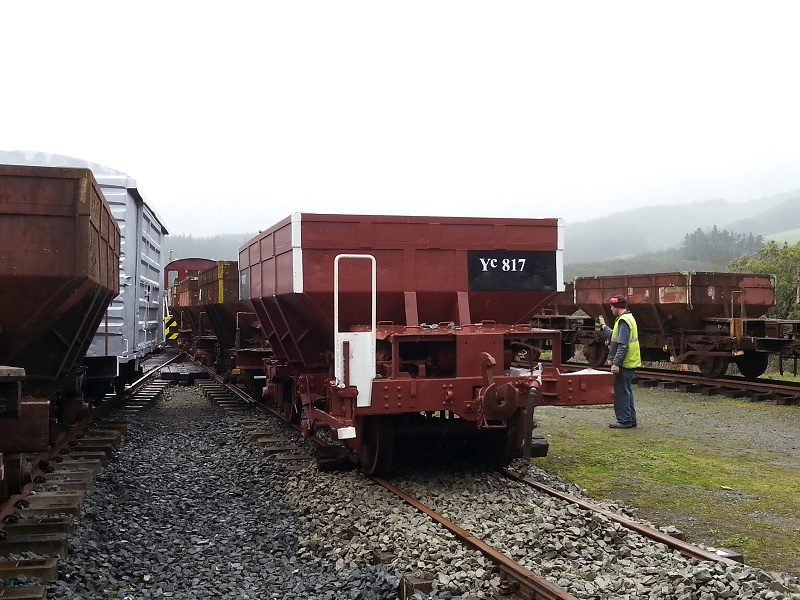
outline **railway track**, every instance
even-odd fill
[[[800,402],[800,382],[762,380],[752,381],[737,377],[729,376],[709,379],[697,374],[648,369],[636,375],[641,380],[639,385],[658,385],[662,382],[666,383],[662,387],[674,386],[682,391],[698,393],[705,395],[721,394],[732,397],[749,397],[755,400],[772,401],[778,404],[796,404]]]
[[[535,600],[576,600],[575,596],[540,577],[511,558],[478,538],[385,479],[377,477],[369,477],[372,481],[396,495],[404,501],[452,533],[467,546],[483,554],[499,568],[502,576],[498,592],[512,600],[516,598]],[[288,426],[280,417],[256,401],[245,392],[236,386],[225,382],[209,369],[209,373],[217,383],[219,390],[226,390],[231,394],[231,398],[262,410]],[[405,578],[401,583],[401,597],[411,597],[415,591],[430,591],[429,581]],[[204,392],[223,406],[232,407],[211,390]],[[315,438],[311,442],[318,447],[326,445],[325,441]]]
[[[58,582],[56,593],[71,589],[81,597],[147,598],[163,586],[167,596],[180,597],[189,591],[162,572],[167,564],[182,567],[181,582],[200,580],[205,593],[186,597],[266,598],[285,589],[269,579],[284,566],[265,567],[293,557],[292,582],[306,591],[280,597],[317,597],[314,590],[347,592],[353,573],[359,573],[360,589],[368,589],[374,575],[386,591],[388,576],[402,599],[420,592],[431,597],[498,598],[668,598],[663,589],[713,593],[730,578],[748,592],[731,598],[768,598],[760,593],[779,583],[764,578],[763,572],[694,550],[687,559],[679,554],[679,539],[670,547],[644,539],[645,528],[629,527],[623,515],[599,513],[578,497],[570,502],[531,480],[511,479],[512,474],[462,469],[451,473],[411,469],[386,480],[368,479],[359,473],[324,473],[314,468],[308,441],[270,416],[241,389],[208,380],[193,388],[175,388],[167,403],[137,419],[127,442],[129,451],[119,457],[89,501],[90,523],[82,523],[65,572],[73,583]],[[289,555],[270,556],[289,530],[297,545]],[[242,584],[241,571],[229,572],[230,565],[242,565],[251,584]],[[272,523],[284,523],[274,537],[263,538]],[[83,596],[76,579],[100,594]],[[285,504],[291,505],[296,524],[288,524]],[[98,559],[94,540],[102,540],[105,548]],[[123,588],[107,578],[127,577]],[[218,405],[230,419],[219,419]],[[162,542],[164,530],[176,532]],[[108,501],[108,516],[99,513]],[[163,456],[163,464],[149,462]]]
[[[52,581],[58,577],[58,557],[66,555],[69,536],[73,529],[71,515],[79,514],[85,492],[92,484],[96,475],[107,463],[110,452],[119,444],[127,429],[126,419],[153,404],[170,383],[154,383],[153,379],[165,368],[181,358],[182,353],[177,353],[160,364],[152,359],[148,363],[153,366],[137,380],[127,387],[121,399],[110,393],[103,403],[91,409],[85,417],[73,425],[48,451],[30,459],[31,468],[30,481],[18,494],[12,496],[0,505],[0,581],[22,577]],[[46,588],[38,586],[26,586],[0,587],[0,599],[34,600],[46,597]],[[6,558],[20,555],[27,552],[51,557],[30,559]]]
[[[659,530],[605,509],[599,505],[560,491],[507,469],[502,469],[501,473],[511,479],[529,486],[539,491],[581,508],[604,516],[613,522],[618,523],[652,540],[663,544],[687,557],[699,560],[716,561],[728,564],[736,562],[726,551],[719,550],[712,552],[699,547],[667,534]]]
[[[681,589],[694,592],[721,586],[729,579],[750,586],[746,595],[725,597],[758,598],[762,587],[767,590],[772,582],[759,581],[758,571],[677,539],[582,499],[563,493],[512,471],[489,472],[456,466],[454,473],[414,468],[389,479],[337,473],[326,475],[311,468],[312,454],[296,434],[280,433],[286,421],[267,418],[267,409],[238,387],[217,379],[199,384],[203,394],[244,428],[248,437],[266,454],[273,469],[284,470],[288,481],[297,481],[301,515],[306,513],[301,502],[328,498],[332,511],[353,513],[341,523],[330,552],[344,552],[349,539],[369,538],[376,560],[405,574],[398,586],[400,598],[411,598],[414,594],[473,593],[475,598],[543,599],[671,597],[661,591]],[[425,553],[407,555],[416,547],[447,548],[445,530],[464,546],[463,570],[459,561],[432,563]],[[396,533],[379,535],[380,527],[373,523],[395,519],[399,523],[409,520],[408,535],[425,535],[424,541],[396,538]],[[394,509],[386,494],[407,504],[427,525]],[[43,568],[41,562],[31,561],[23,565],[31,575]],[[331,486],[353,486],[341,499]],[[369,506],[388,511],[388,516],[367,515]],[[383,495],[362,486],[369,483],[384,490]],[[36,588],[22,598],[42,598]],[[146,377],[137,389],[148,390]],[[456,553],[437,549],[438,556]],[[312,514],[308,516],[312,525],[319,522]],[[487,563],[476,562],[479,554]],[[417,565],[426,565],[422,571],[415,570]],[[320,486],[328,492],[320,497]]]
[[[800,404],[800,382],[760,379],[753,381],[735,376],[725,376],[717,378],[705,378],[701,373],[663,369],[641,368],[636,370],[635,383],[646,387],[658,387],[705,395],[723,395],[734,398],[749,398],[756,401],[771,401],[777,404],[786,405]],[[587,364],[570,363],[562,365],[562,369],[573,371],[589,368]],[[608,367],[601,367],[597,370],[607,371]]]
[[[569,599],[581,597],[597,597],[590,594],[602,593],[604,597],[626,597],[618,594],[646,591],[631,583],[636,577],[647,583],[647,589],[672,588],[676,583],[653,564],[664,564],[675,570],[697,570],[702,578],[708,572],[743,569],[723,551],[712,552],[693,545],[580,498],[574,497],[508,470],[502,470],[502,477],[474,474],[475,479],[488,476],[496,481],[508,481],[512,487],[496,495],[501,498],[512,497],[520,487],[529,489],[536,496],[546,496],[556,500],[560,506],[557,510],[571,515],[573,533],[563,533],[568,545],[574,548],[581,546],[584,532],[593,532],[602,524],[599,544],[606,553],[614,543],[604,544],[603,539],[613,539],[622,548],[620,557],[611,559],[612,564],[630,559],[631,550],[626,543],[635,538],[634,553],[641,547],[661,549],[641,551],[659,556],[654,562],[642,565],[639,573],[629,574],[623,585],[629,588],[614,589],[614,581],[620,577],[613,569],[596,577],[599,587],[584,582],[586,575],[580,564],[587,559],[585,553],[578,556],[575,565],[566,568],[571,575],[556,577],[560,586],[544,577],[554,578],[552,567],[545,561],[544,572],[536,573],[540,562],[527,556],[520,561],[519,553],[488,535],[474,531],[475,522],[465,525],[458,522],[460,517],[448,514],[448,508],[435,506],[440,490],[427,499],[425,487],[416,489],[413,476],[402,483],[382,478],[370,479],[449,531],[467,547],[479,552],[494,565],[499,577],[495,587],[498,595],[509,598],[550,599]],[[228,411],[236,411],[239,402],[270,412],[237,387],[218,380],[204,392]],[[274,435],[274,428],[259,421],[247,421],[250,438],[266,446],[285,443]],[[404,579],[401,585],[401,597],[409,597],[417,590],[429,593],[433,582],[412,577]],[[520,521],[512,519],[504,523],[498,522],[497,531],[519,531]],[[303,452],[282,445],[279,451],[299,459]],[[586,524],[578,527],[582,534],[578,538],[574,535],[575,521],[580,516]],[[463,504],[479,506],[482,500],[477,497],[473,499],[459,498]],[[463,490],[466,475],[449,484]],[[566,578],[575,576],[579,582],[573,585]],[[480,483],[474,483],[474,489],[480,489]],[[586,552],[598,553],[597,547]],[[323,441],[311,440],[318,445]]]
[[[501,595],[518,598],[528,598],[532,600],[575,600],[574,596],[567,591],[552,584],[545,579],[537,575],[496,548],[488,544],[435,510],[429,507],[410,494],[386,480],[381,478],[371,477],[373,481],[390,491],[452,533],[466,545],[480,552],[500,568],[501,580],[498,591]]]
[[[576,600],[575,596],[540,577],[502,552],[476,537],[387,480],[376,477],[368,477],[371,481],[397,496],[405,502],[450,532],[465,545],[481,553],[499,568],[501,577],[497,593],[512,600],[519,599],[542,600]],[[230,402],[241,402],[269,413],[271,418],[280,419],[281,425],[290,426],[285,421],[262,405],[256,402],[240,388],[223,382],[219,377],[212,374],[217,384],[217,389],[207,388],[203,391],[207,396],[229,411],[236,411],[235,405]],[[406,577],[400,582],[400,598],[410,598],[417,590],[424,593],[432,591],[432,581],[414,577]],[[270,430],[262,429],[259,422],[247,421],[253,433],[251,438],[269,446],[268,439],[277,444],[285,443],[279,438],[269,437]],[[310,441],[317,447],[327,445],[324,441],[316,438]],[[227,400],[223,394],[223,389],[231,395]],[[281,447],[281,452],[287,452],[287,447]]]

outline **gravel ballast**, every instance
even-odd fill
[[[201,396],[197,388],[171,388],[155,408],[131,420],[125,441],[87,496],[82,517],[70,544],[70,556],[61,562],[62,581],[48,586],[51,598],[395,598],[399,581],[404,574],[434,581],[431,598],[489,598],[498,581],[498,570],[480,554],[466,548],[448,532],[358,472],[323,473],[312,464],[293,472],[248,440],[241,426]],[[443,467],[398,473],[392,481],[532,569],[581,598],[633,599],[800,598],[800,589],[791,579],[742,566],[731,567],[690,561],[599,516],[586,516],[580,509],[566,508],[533,490],[492,473]],[[293,431],[279,434],[309,452]],[[531,469],[549,485],[560,485],[553,478]],[[385,564],[373,564],[379,552]]]
[[[302,552],[298,539],[308,539],[296,508],[281,496],[294,474],[265,456],[257,447],[245,441],[241,427],[202,398],[196,388],[172,388],[157,407],[130,421],[128,435],[111,465],[98,476],[96,485],[86,496],[83,515],[71,540],[69,557],[61,562],[62,581],[50,585],[51,598],[184,598],[386,598],[397,587],[398,578],[383,565],[336,566],[336,558]]]
[[[399,486],[439,512],[535,572],[580,598],[632,599],[637,598],[742,598],[800,598],[800,587],[795,578],[742,565],[732,565],[689,559],[604,517],[541,493],[528,486],[503,477],[499,474],[463,469],[458,472],[444,474],[439,470],[417,468],[405,478],[395,481]],[[534,468],[527,476],[536,479],[540,472]],[[577,490],[560,485],[574,495]],[[542,478],[552,484],[552,476]]]

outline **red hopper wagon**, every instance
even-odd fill
[[[265,360],[264,400],[287,419],[301,418],[306,433],[329,429],[368,474],[388,470],[396,438],[423,440],[427,436],[467,436],[497,463],[504,463],[521,453],[524,430],[531,425],[533,406],[545,404],[574,405],[611,402],[611,375],[604,373],[562,373],[560,369],[560,331],[531,328],[529,318],[557,292],[563,290],[562,255],[563,230],[557,219],[496,219],[294,214],[258,235],[240,249],[240,298],[250,300],[275,356]],[[539,372],[536,358],[542,346],[553,347],[552,363]]]
[[[0,500],[19,491],[24,483],[28,453],[42,452],[85,412],[83,359],[112,299],[119,293],[120,230],[90,169],[79,169],[0,165]]]

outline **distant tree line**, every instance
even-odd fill
[[[759,235],[735,233],[714,226],[708,230],[698,229],[685,234],[679,246],[664,250],[588,263],[571,264],[565,265],[565,278],[567,282],[577,276],[612,275],[681,271],[725,271],[732,260],[747,254],[757,252],[764,244],[763,236]]]
[[[687,260],[708,261],[716,270],[722,268],[735,258],[758,251],[764,243],[763,235],[744,234],[731,232],[724,229],[718,229],[716,225],[706,232],[699,228],[690,233],[686,233],[681,245],[678,250],[680,257]]]
[[[172,260],[191,257],[208,258],[214,260],[238,260],[238,250],[244,243],[256,235],[255,231],[252,233],[222,234],[206,237],[202,236],[196,237],[190,234],[169,235],[166,239],[162,251],[162,261],[165,265]]]

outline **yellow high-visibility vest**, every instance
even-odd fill
[[[631,313],[627,312],[619,316],[614,325],[611,340],[612,343],[619,342],[619,325],[621,321],[627,322],[629,329],[629,337],[627,353],[623,361],[622,367],[630,369],[641,367],[641,358],[640,347],[638,337],[638,329],[636,321]]]

